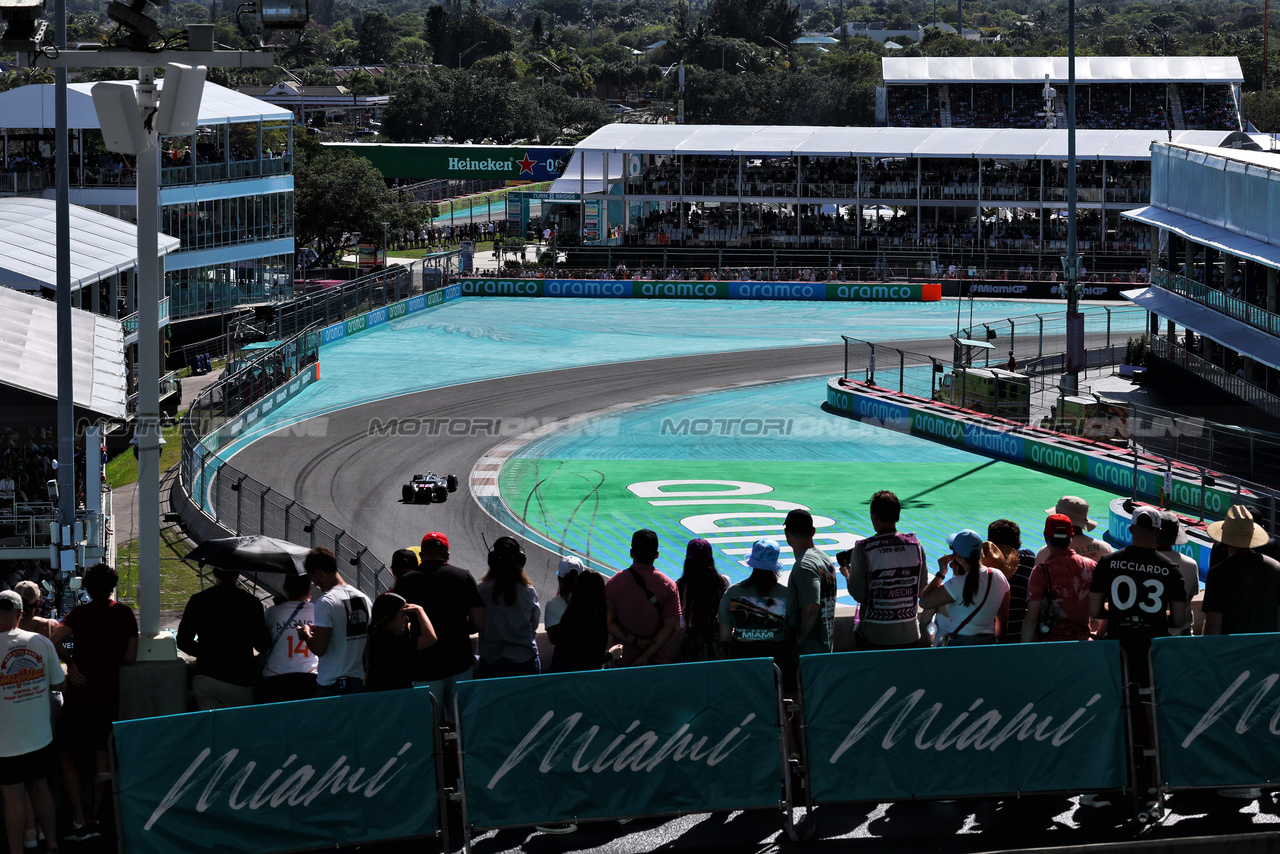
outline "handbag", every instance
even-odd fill
[[[945,647],[950,646],[954,638],[958,636],[960,632],[982,608],[985,604],[989,595],[992,584],[989,575],[987,588],[979,605],[972,611],[965,618],[954,630],[943,637],[940,646]],[[988,568],[986,572],[990,573],[992,571]]]

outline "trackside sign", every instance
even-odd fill
[[[879,284],[833,283],[613,280],[507,279],[468,278],[460,281],[461,293],[466,296],[504,296],[656,299],[698,299],[917,302],[940,300],[940,286],[927,284]]]

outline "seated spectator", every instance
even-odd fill
[[[1074,526],[1070,517],[1055,513],[1048,518],[1044,534],[1048,548],[1048,558],[1036,565],[1028,582],[1026,614],[1021,629],[1021,642],[1089,640],[1091,636],[1089,620],[1089,592],[1096,562],[1076,553],[1071,547]]]
[[[719,660],[724,657],[722,643],[723,638],[718,617],[723,596],[729,585],[728,577],[716,571],[711,543],[702,537],[688,541],[683,573],[676,583],[680,598],[684,636],[682,642],[682,658],[684,662]]]
[[[608,646],[606,590],[604,577],[596,571],[583,569],[579,574],[572,597],[559,622],[550,672],[569,672],[601,669],[611,657]]]
[[[966,529],[953,534],[946,539],[953,552],[939,557],[939,570],[921,594],[920,604],[923,609],[937,609],[938,632],[934,646],[984,645],[996,643],[1008,615],[1009,584],[1002,571],[990,568],[1003,562],[999,551],[983,541],[976,532]],[[955,573],[951,579],[946,579],[949,568]]]
[[[432,645],[437,639],[434,630],[422,606],[409,603],[400,595],[390,592],[384,592],[374,599],[364,654],[365,688],[368,692],[412,688],[415,653]]]
[[[480,633],[478,678],[488,678],[537,674],[541,670],[536,637],[541,612],[536,591],[523,571],[527,558],[519,542],[512,537],[504,536],[496,539],[488,555],[488,572],[478,586],[485,612],[484,625]]]

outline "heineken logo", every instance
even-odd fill
[[[489,159],[475,160],[466,158],[450,157],[448,161],[450,171],[513,171],[518,161]],[[523,163],[519,164],[523,167]]]

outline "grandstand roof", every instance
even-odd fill
[[[1068,77],[1067,57],[884,57],[882,61],[882,76],[886,84],[959,83],[1042,83],[1047,73],[1054,84],[1066,84]],[[1243,74],[1238,58],[1223,56],[1195,57],[1078,57],[1076,61],[1076,83],[1166,83],[1171,82],[1216,84],[1243,83]]]
[[[266,120],[291,120],[291,111],[213,83],[205,82],[197,123],[202,126]],[[54,96],[55,86],[51,84],[34,84],[0,92],[0,128],[51,128],[55,127]],[[95,83],[75,83],[68,86],[68,128],[73,129],[98,129],[99,125],[90,90]],[[156,83],[163,90],[163,78]],[[136,88],[136,81],[120,81],[133,84]]]
[[[1066,160],[1067,154],[1067,130],[956,128],[949,129],[722,125],[652,125],[617,123],[602,127],[575,146],[575,153],[604,151],[628,153],[768,156],[923,157]],[[1165,130],[1078,130],[1077,134],[1077,159],[1149,160],[1151,143],[1169,138]],[[1173,142],[1215,147],[1245,135],[1228,131],[1174,131]],[[565,180],[579,177],[572,162],[565,170]]]
[[[36,291],[45,288],[56,289],[56,201],[49,199],[26,197],[0,198],[0,286],[0,290]],[[107,278],[122,270],[133,268],[137,262],[137,228],[133,224],[87,208],[71,205],[71,285],[74,290]],[[158,234],[159,251],[163,254],[178,249],[181,241],[168,235]]]
[[[0,288],[0,384],[24,390],[46,398],[57,400],[56,303],[6,288]],[[120,321],[76,309],[72,313],[73,399],[76,406],[112,418],[124,418],[128,414],[123,337]]]

